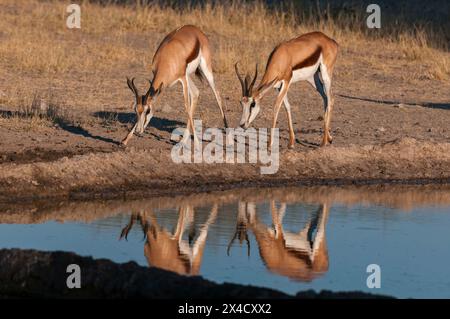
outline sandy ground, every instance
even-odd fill
[[[386,182],[392,181],[415,182],[449,182],[450,175],[450,83],[416,76],[426,71],[422,65],[399,58],[393,50],[368,43],[364,46],[341,47],[334,79],[335,106],[332,121],[333,145],[323,148],[317,147],[321,140],[323,108],[320,96],[305,82],[292,86],[289,95],[298,142],[293,150],[287,150],[288,135],[286,118],[283,110],[279,118],[281,155],[279,171],[273,175],[260,175],[259,164],[174,164],[169,155],[173,145],[169,137],[175,128],[185,126],[186,117],[182,102],[181,88],[177,86],[167,90],[160,97],[153,120],[142,137],[134,137],[126,149],[117,145],[134,123],[134,115],[130,105],[133,96],[126,86],[125,76],[139,76],[138,84],[143,90],[150,72],[135,65],[119,66],[107,72],[87,74],[74,70],[68,74],[59,74],[51,78],[11,69],[8,65],[0,64],[0,111],[3,116],[0,121],[0,201],[58,196],[65,197],[121,196],[132,193],[157,193],[220,189],[246,185],[272,185]],[[25,119],[13,120],[7,117],[14,109],[6,103],[7,96],[16,90],[25,89],[29,91],[51,91],[76,120],[36,125]],[[240,116],[240,87],[236,78],[232,72],[216,75],[216,83],[223,98],[230,126],[237,126]],[[222,123],[211,90],[204,84],[198,83],[201,93],[195,119],[203,119],[204,127],[221,127]],[[263,100],[262,112],[254,123],[255,127],[268,127],[271,121],[274,91]],[[130,45],[147,48],[149,57],[164,34],[150,34],[144,39],[130,39]]]

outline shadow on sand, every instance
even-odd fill
[[[450,103],[441,103],[423,102],[417,101],[419,102],[405,102],[390,100],[378,99],[374,99],[362,97],[358,97],[346,95],[338,94],[338,96],[349,99],[357,100],[376,103],[388,105],[394,105],[403,104],[409,106],[420,106],[435,109],[439,109],[450,110]]]
[[[76,135],[80,135],[84,137],[93,139],[108,143],[119,145],[120,143],[112,139],[96,135],[91,134],[85,129],[75,124],[73,124],[61,117],[57,116],[53,118],[49,118],[53,123],[58,125],[62,129],[68,132]],[[38,115],[34,115],[31,113],[29,113],[5,110],[0,110],[0,117],[11,118],[9,117],[29,118],[32,116],[40,116]]]

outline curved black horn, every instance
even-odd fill
[[[150,85],[148,90],[146,94],[145,95],[147,99],[150,95],[152,90],[152,82],[153,81],[149,80],[148,81]]]
[[[134,83],[135,78],[133,77],[131,81],[127,76],[127,82],[128,86],[133,93],[134,93],[137,99],[138,96],[138,91]]]
[[[236,62],[235,67],[235,71],[238,78],[240,82],[242,90],[242,94],[245,96],[246,91],[246,87],[244,81],[241,76],[238,70],[238,62]]]
[[[253,79],[249,87],[249,93],[251,94],[255,83],[258,75],[258,64],[256,64],[255,70],[255,74]]]
[[[246,90],[245,91],[244,96],[249,96],[250,94],[250,85],[251,79],[250,75],[247,74],[245,77],[244,82]]]

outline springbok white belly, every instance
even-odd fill
[[[197,57],[189,63],[188,64],[186,68],[186,75],[188,75],[188,76],[194,73],[199,66],[202,58],[201,50]],[[171,87],[182,80],[181,79],[182,78],[177,79],[172,83],[168,86]]]
[[[302,68],[294,71],[290,82],[293,83],[309,79],[314,76],[314,75],[318,68],[322,60],[322,56],[321,54],[318,60],[314,65],[307,67]]]
[[[189,75],[195,72],[196,70],[199,66],[201,59],[202,55],[200,49],[198,56],[193,60],[189,63],[188,64],[186,70],[186,74]]]

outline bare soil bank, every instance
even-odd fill
[[[141,150],[133,148],[107,153],[92,153],[63,158],[49,162],[39,162],[20,164],[6,163],[0,164],[0,201],[7,202],[22,200],[35,200],[41,198],[89,198],[102,197],[109,198],[125,196],[160,195],[170,193],[174,195],[197,191],[209,191],[254,185],[275,186],[337,184],[392,183],[450,183],[450,143],[421,142],[410,138],[405,138],[381,145],[335,147],[335,146],[310,150],[281,150],[278,173],[271,175],[261,175],[259,164],[177,164],[173,162],[168,151],[159,149]]]

